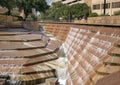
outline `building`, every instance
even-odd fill
[[[109,15],[113,15],[115,11],[116,11],[120,10],[120,0],[106,0],[106,11],[105,13]],[[100,15],[104,13],[104,2],[105,0],[99,0],[95,1],[97,0],[92,0],[91,11],[99,14]]]

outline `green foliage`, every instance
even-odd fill
[[[46,13],[41,13],[41,19],[42,19],[45,20],[43,19],[54,20],[59,20],[59,16],[60,17],[62,13],[61,12],[62,9],[61,9],[63,6],[64,5],[60,2],[55,2],[57,3],[52,3],[52,5],[49,9],[44,12]]]
[[[105,14],[98,15],[97,13],[96,13],[93,13],[89,14],[89,17],[93,17],[104,16],[111,16],[108,14],[103,15]]]
[[[64,5],[60,10],[61,10],[61,16],[64,20],[68,20],[70,14],[70,10],[68,5]]]
[[[120,15],[120,9],[119,11],[115,11],[114,14],[115,15]]]
[[[96,13],[93,13],[89,14],[89,17],[97,17],[99,15]]]
[[[34,21],[35,18],[33,14],[32,16],[28,16],[26,19],[26,21]]]
[[[5,7],[8,9],[8,12],[4,13],[7,15],[11,15],[11,10],[16,6],[15,3],[16,5],[15,0],[0,0],[0,6]]]
[[[32,12],[33,7],[35,10],[36,8],[36,11],[42,12],[46,12],[44,11],[50,7],[48,6],[46,1],[44,0],[0,0],[0,6],[5,7],[8,9],[8,10],[9,11],[4,14],[11,15],[11,10],[16,7],[20,10],[19,11],[23,10],[25,15],[25,21],[26,19]]]
[[[35,11],[43,12],[49,7],[46,2],[45,0],[17,0],[17,6],[21,12],[21,10],[24,10],[25,16],[25,21],[26,19],[28,16],[28,15],[32,13],[32,10],[33,8],[37,10]]]
[[[41,19],[52,20],[59,20],[61,18],[64,20],[69,20],[70,18],[73,19],[81,17],[87,16],[88,14],[89,7],[85,4],[76,4],[69,6],[71,5],[63,4],[59,1],[60,2],[52,3],[52,5],[46,12],[41,14]]]
[[[52,6],[50,7],[57,9],[61,8],[63,5],[61,1],[56,2],[52,3]]]
[[[87,15],[89,11],[89,7],[84,3],[83,4],[77,3],[79,4],[75,4],[70,7],[71,12],[73,20],[74,19],[80,17],[82,18],[83,16],[87,16]]]

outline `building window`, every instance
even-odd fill
[[[110,3],[106,3],[105,7],[106,9],[110,8]],[[102,9],[104,9],[104,4],[102,4]]]
[[[113,2],[112,4],[112,8],[120,8],[120,2]]]
[[[95,4],[97,5],[93,5],[93,10],[97,10],[100,9],[100,4]]]

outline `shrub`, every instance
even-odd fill
[[[34,14],[29,15],[26,19],[26,21],[36,21],[36,18]]]
[[[89,17],[97,17],[99,15],[96,13],[93,13],[89,14]]]
[[[119,11],[115,11],[114,14],[115,15],[120,15],[120,9]]]

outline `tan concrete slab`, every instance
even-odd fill
[[[109,64],[109,63],[112,64],[116,64],[120,65],[120,58],[118,57],[113,57],[115,56],[111,57],[106,61],[105,62]]]
[[[116,47],[114,47],[114,50],[110,53],[116,54],[120,54],[120,48]]]
[[[21,71],[23,74],[27,73],[40,72],[49,71],[54,69],[52,68],[51,68],[43,63],[42,63],[38,65],[25,66],[23,66],[23,69],[22,67]]]
[[[0,41],[21,41],[19,40],[23,41],[32,40],[39,39],[40,40],[41,39],[41,35],[39,34],[30,34],[26,35],[22,35],[10,36],[0,36]]]
[[[27,58],[20,58],[22,59],[18,58],[20,59],[14,58],[13,60],[9,60],[11,59],[7,60],[3,59],[2,61],[0,58],[0,64],[18,64],[16,65],[21,64],[22,65],[26,63],[28,60]]]
[[[0,36],[1,36],[5,35],[3,36],[8,35],[10,36],[11,35],[21,35],[31,33],[29,32],[0,32]]]
[[[1,67],[0,65],[0,72],[9,73],[13,73],[11,72],[18,73],[19,72],[21,68],[17,67]]]
[[[97,72],[101,74],[106,74],[113,73],[119,71],[120,71],[120,66],[113,66],[107,65],[109,66],[103,66],[98,69]]]
[[[37,55],[40,55],[49,53],[53,52],[53,50],[45,48],[40,48],[42,49],[35,49],[21,50],[0,50],[0,57],[29,57],[27,58],[32,57],[33,57]]]
[[[44,47],[46,43],[43,43],[43,41],[32,41],[30,42],[0,42],[0,49],[4,50],[5,49],[23,49],[28,48],[29,49],[33,48]]]
[[[27,65],[28,66],[41,63],[53,60],[57,59],[59,57],[55,54],[50,54],[48,55],[40,56],[33,58],[29,59],[24,65],[26,66]]]
[[[18,50],[20,51],[16,50],[3,50],[5,51],[0,51],[0,56],[3,57],[16,57],[23,56],[21,57],[29,56],[33,56],[38,54],[40,53],[34,50]]]

